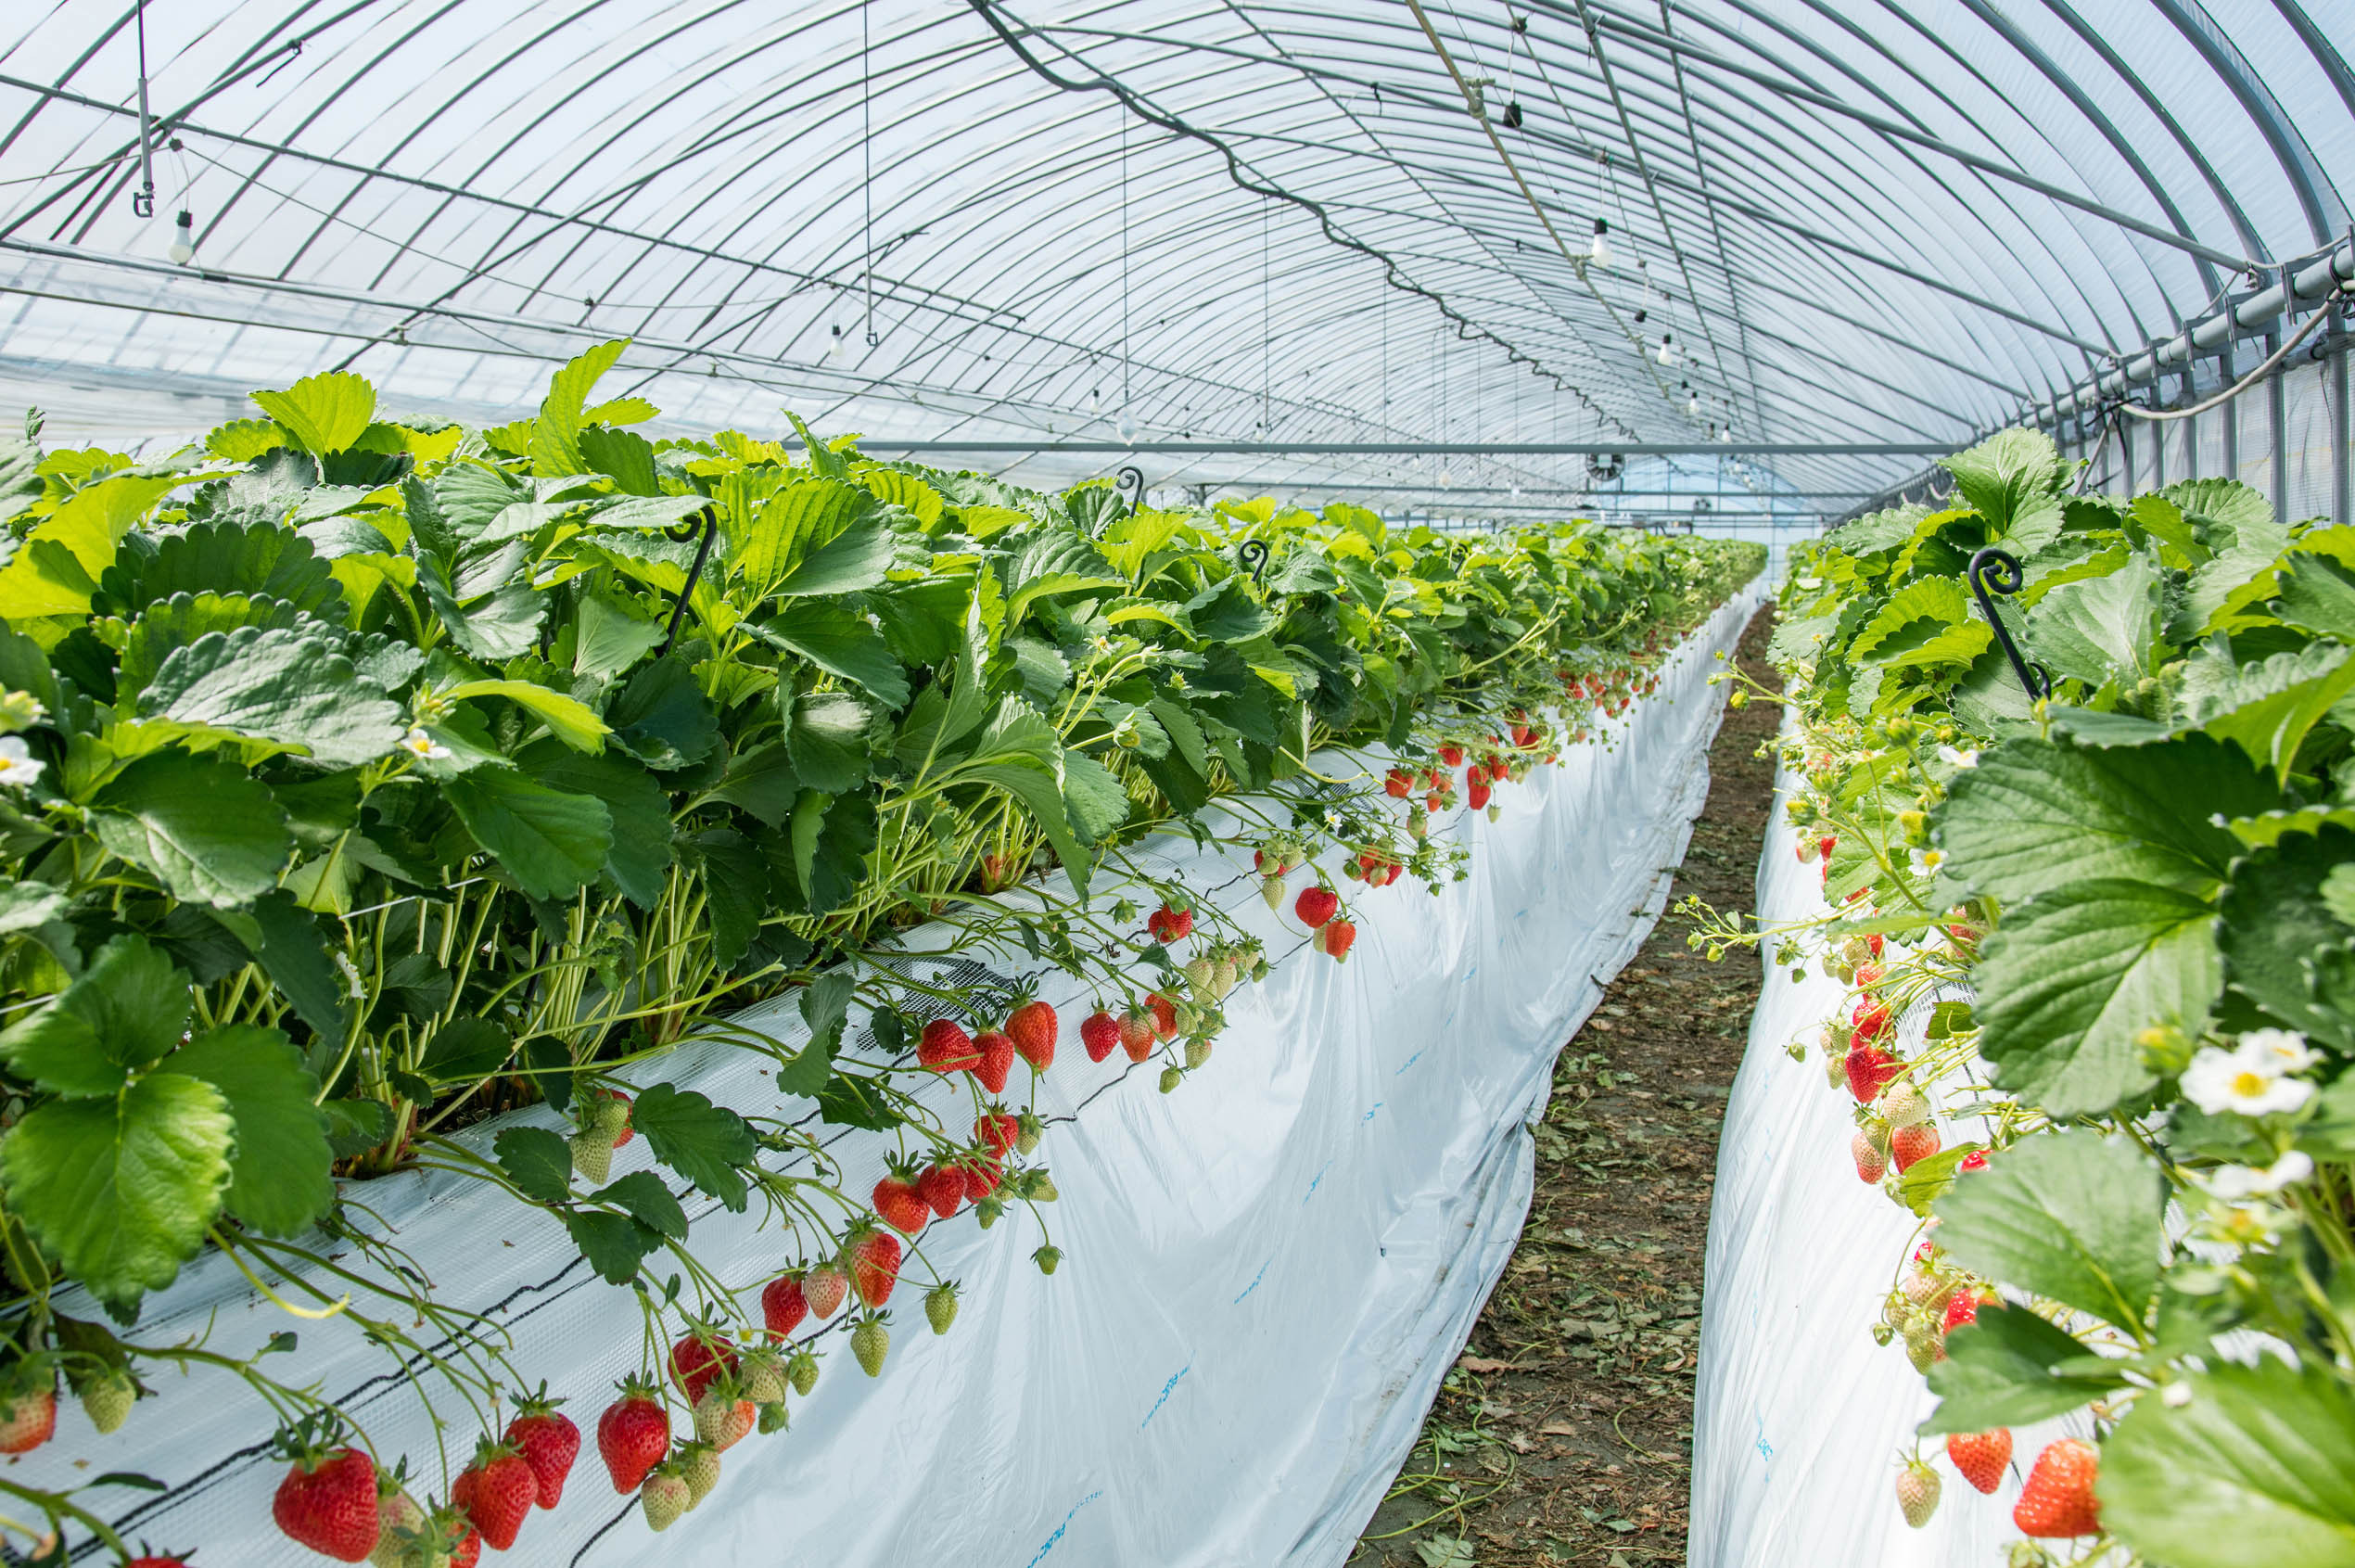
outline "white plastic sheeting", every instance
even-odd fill
[[[1651,926],[1707,787],[1706,751],[1722,710],[1706,677],[1760,602],[1754,587],[1714,614],[1664,668],[1659,693],[1553,768],[1501,793],[1505,815],[1434,823],[1471,844],[1473,873],[1432,899],[1407,883],[1353,899],[1361,935],[1345,966],[1318,955],[1260,902],[1255,878],[1226,853],[1155,839],[1140,859],[1203,889],[1267,936],[1275,963],[1267,983],[1235,992],[1214,1059],[1172,1096],[1155,1092],[1159,1064],[1090,1064],[1072,1035],[1090,1001],[1042,984],[1064,1017],[1065,1044],[1037,1091],[1061,1199],[1045,1212],[1066,1259],[1051,1280],[1032,1266],[1037,1227],[1018,1208],[987,1233],[967,1214],[935,1226],[900,1280],[889,1365],[871,1383],[840,1346],[843,1313],[817,1334],[827,1370],[784,1434],[750,1438],[728,1454],[719,1491],[652,1548],[644,1524],[585,1448],[558,1511],[535,1514],[505,1562],[770,1564],[808,1549],[842,1563],[1339,1564],[1378,1503],[1515,1242],[1532,1191],[1533,1148],[1522,1123],[1544,1104],[1555,1054]],[[566,1396],[584,1433],[642,1353],[637,1299],[590,1276],[552,1217],[466,1181],[410,1173],[369,1184],[362,1195],[432,1277],[439,1302],[487,1311],[512,1333],[515,1365]],[[69,1408],[56,1440],[11,1472],[28,1483],[67,1484],[75,1460],[156,1475],[172,1488],[121,1521],[124,1533],[252,1568],[319,1561],[274,1533],[268,1498],[281,1471],[257,1449],[267,1414],[218,1372],[162,1384],[121,1434],[101,1439]],[[299,1350],[269,1360],[282,1381],[315,1380],[439,1493],[440,1468],[414,1392],[348,1320],[301,1325]],[[211,1257],[151,1302],[135,1339],[159,1343],[210,1328],[212,1349],[243,1355],[290,1323]],[[706,1204],[692,1217],[695,1256],[745,1294],[796,1256],[790,1241]],[[649,1072],[743,1109],[793,1114],[745,1052],[688,1047]],[[881,1172],[885,1137],[848,1131],[832,1141],[844,1192],[862,1194]],[[933,1336],[918,1306],[929,1267],[966,1286],[965,1307],[948,1336]],[[798,1013],[774,1004],[738,1021],[797,1044]],[[477,1421],[444,1396],[453,1470],[471,1449]],[[971,1120],[962,1085],[934,1084],[950,1127]],[[643,1139],[617,1153],[615,1174],[647,1167]],[[499,1127],[545,1112],[502,1118],[463,1135],[485,1148]]]
[[[1703,1316],[1696,1395],[1688,1562],[1692,1568],[1786,1568],[1786,1564],[1874,1564],[1878,1568],[1992,1568],[2002,1562],[2020,1479],[2043,1442],[2087,1427],[2078,1417],[2015,1431],[2014,1467],[1994,1496],[1978,1494],[1943,1459],[1943,1438],[1921,1440],[1943,1484],[1941,1508],[1922,1531],[1906,1526],[1892,1490],[1903,1456],[1914,1450],[1916,1428],[1938,1403],[1898,1344],[1876,1345],[1870,1331],[1915,1243],[1916,1217],[1857,1176],[1849,1152],[1854,1101],[1827,1085],[1814,1037],[1839,1008],[1846,988],[1813,969],[1796,985],[1771,967],[1729,1104],[1720,1148],[1705,1268]],[[1783,809],[1796,785],[1781,773],[1758,877],[1757,915],[1764,925],[1824,913],[1819,867],[1798,862]],[[1919,1047],[1928,1009],[1918,1007],[1898,1021],[1901,1055]],[[1794,1063],[1783,1049],[1795,1039],[1808,1042],[1808,1060]],[[1976,1133],[1956,1131],[1941,1118],[1949,1142]]]

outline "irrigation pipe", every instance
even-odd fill
[[[2271,374],[2330,316],[2333,303],[2343,299],[2355,298],[2355,286],[2340,280],[2302,325],[2274,351],[2238,382],[2194,406],[2170,410],[2146,409],[2124,401],[2115,405],[2115,412],[2146,422],[2170,421],[2192,417],[2228,403]]]

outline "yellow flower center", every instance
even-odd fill
[[[2231,1082],[2231,1090],[2234,1096],[2242,1098],[2256,1098],[2261,1096],[2269,1087],[2269,1079],[2263,1075],[2253,1070],[2244,1069],[2234,1075]]]

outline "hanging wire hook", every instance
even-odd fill
[[[718,516],[716,508],[707,507],[696,517],[692,517],[665,529],[666,536],[681,543],[702,533],[694,557],[675,604],[663,641],[655,652],[657,658],[667,656],[675,641],[694,590],[706,565],[717,530]]]
[[[1145,478],[1139,467],[1132,465],[1123,466],[1117,471],[1114,483],[1116,493],[1120,494],[1133,512],[1140,506],[1144,492]]]
[[[138,87],[141,185],[132,198],[134,214],[142,219],[153,218],[155,210],[155,188],[152,159],[153,135],[149,110],[146,55],[144,21],[144,0],[138,0],[134,12],[138,61]]]
[[[1997,615],[1990,593],[2006,595],[2018,592],[2024,584],[2024,571],[2018,560],[2007,552],[1992,546],[1979,550],[1971,558],[1967,568],[1967,578],[2000,644],[2031,702],[2051,697],[2054,686],[2050,674],[2040,665],[2031,665],[2020,653],[2005,623]]]
[[[1239,558],[1243,567],[1252,572],[1255,587],[1264,588],[1264,573],[1270,558],[1270,548],[1265,542],[1257,539],[1243,541],[1238,548]]]

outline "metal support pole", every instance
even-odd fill
[[[2331,372],[2333,431],[2333,519],[2340,527],[2355,525],[2355,504],[2350,501],[2350,490],[2355,487],[2355,476],[2350,476],[2350,467],[2355,467],[2355,436],[2351,436],[2349,403],[2350,348],[2355,348],[2355,338],[2351,338],[2344,312],[2331,329]]]
[[[2278,368],[2269,378],[2266,387],[2266,405],[2271,427],[2272,478],[2272,500],[2277,518],[2287,520],[2289,499],[2286,476],[2285,378]],[[2277,330],[2267,335],[2266,345],[2269,355],[2279,349],[2281,334]]]

